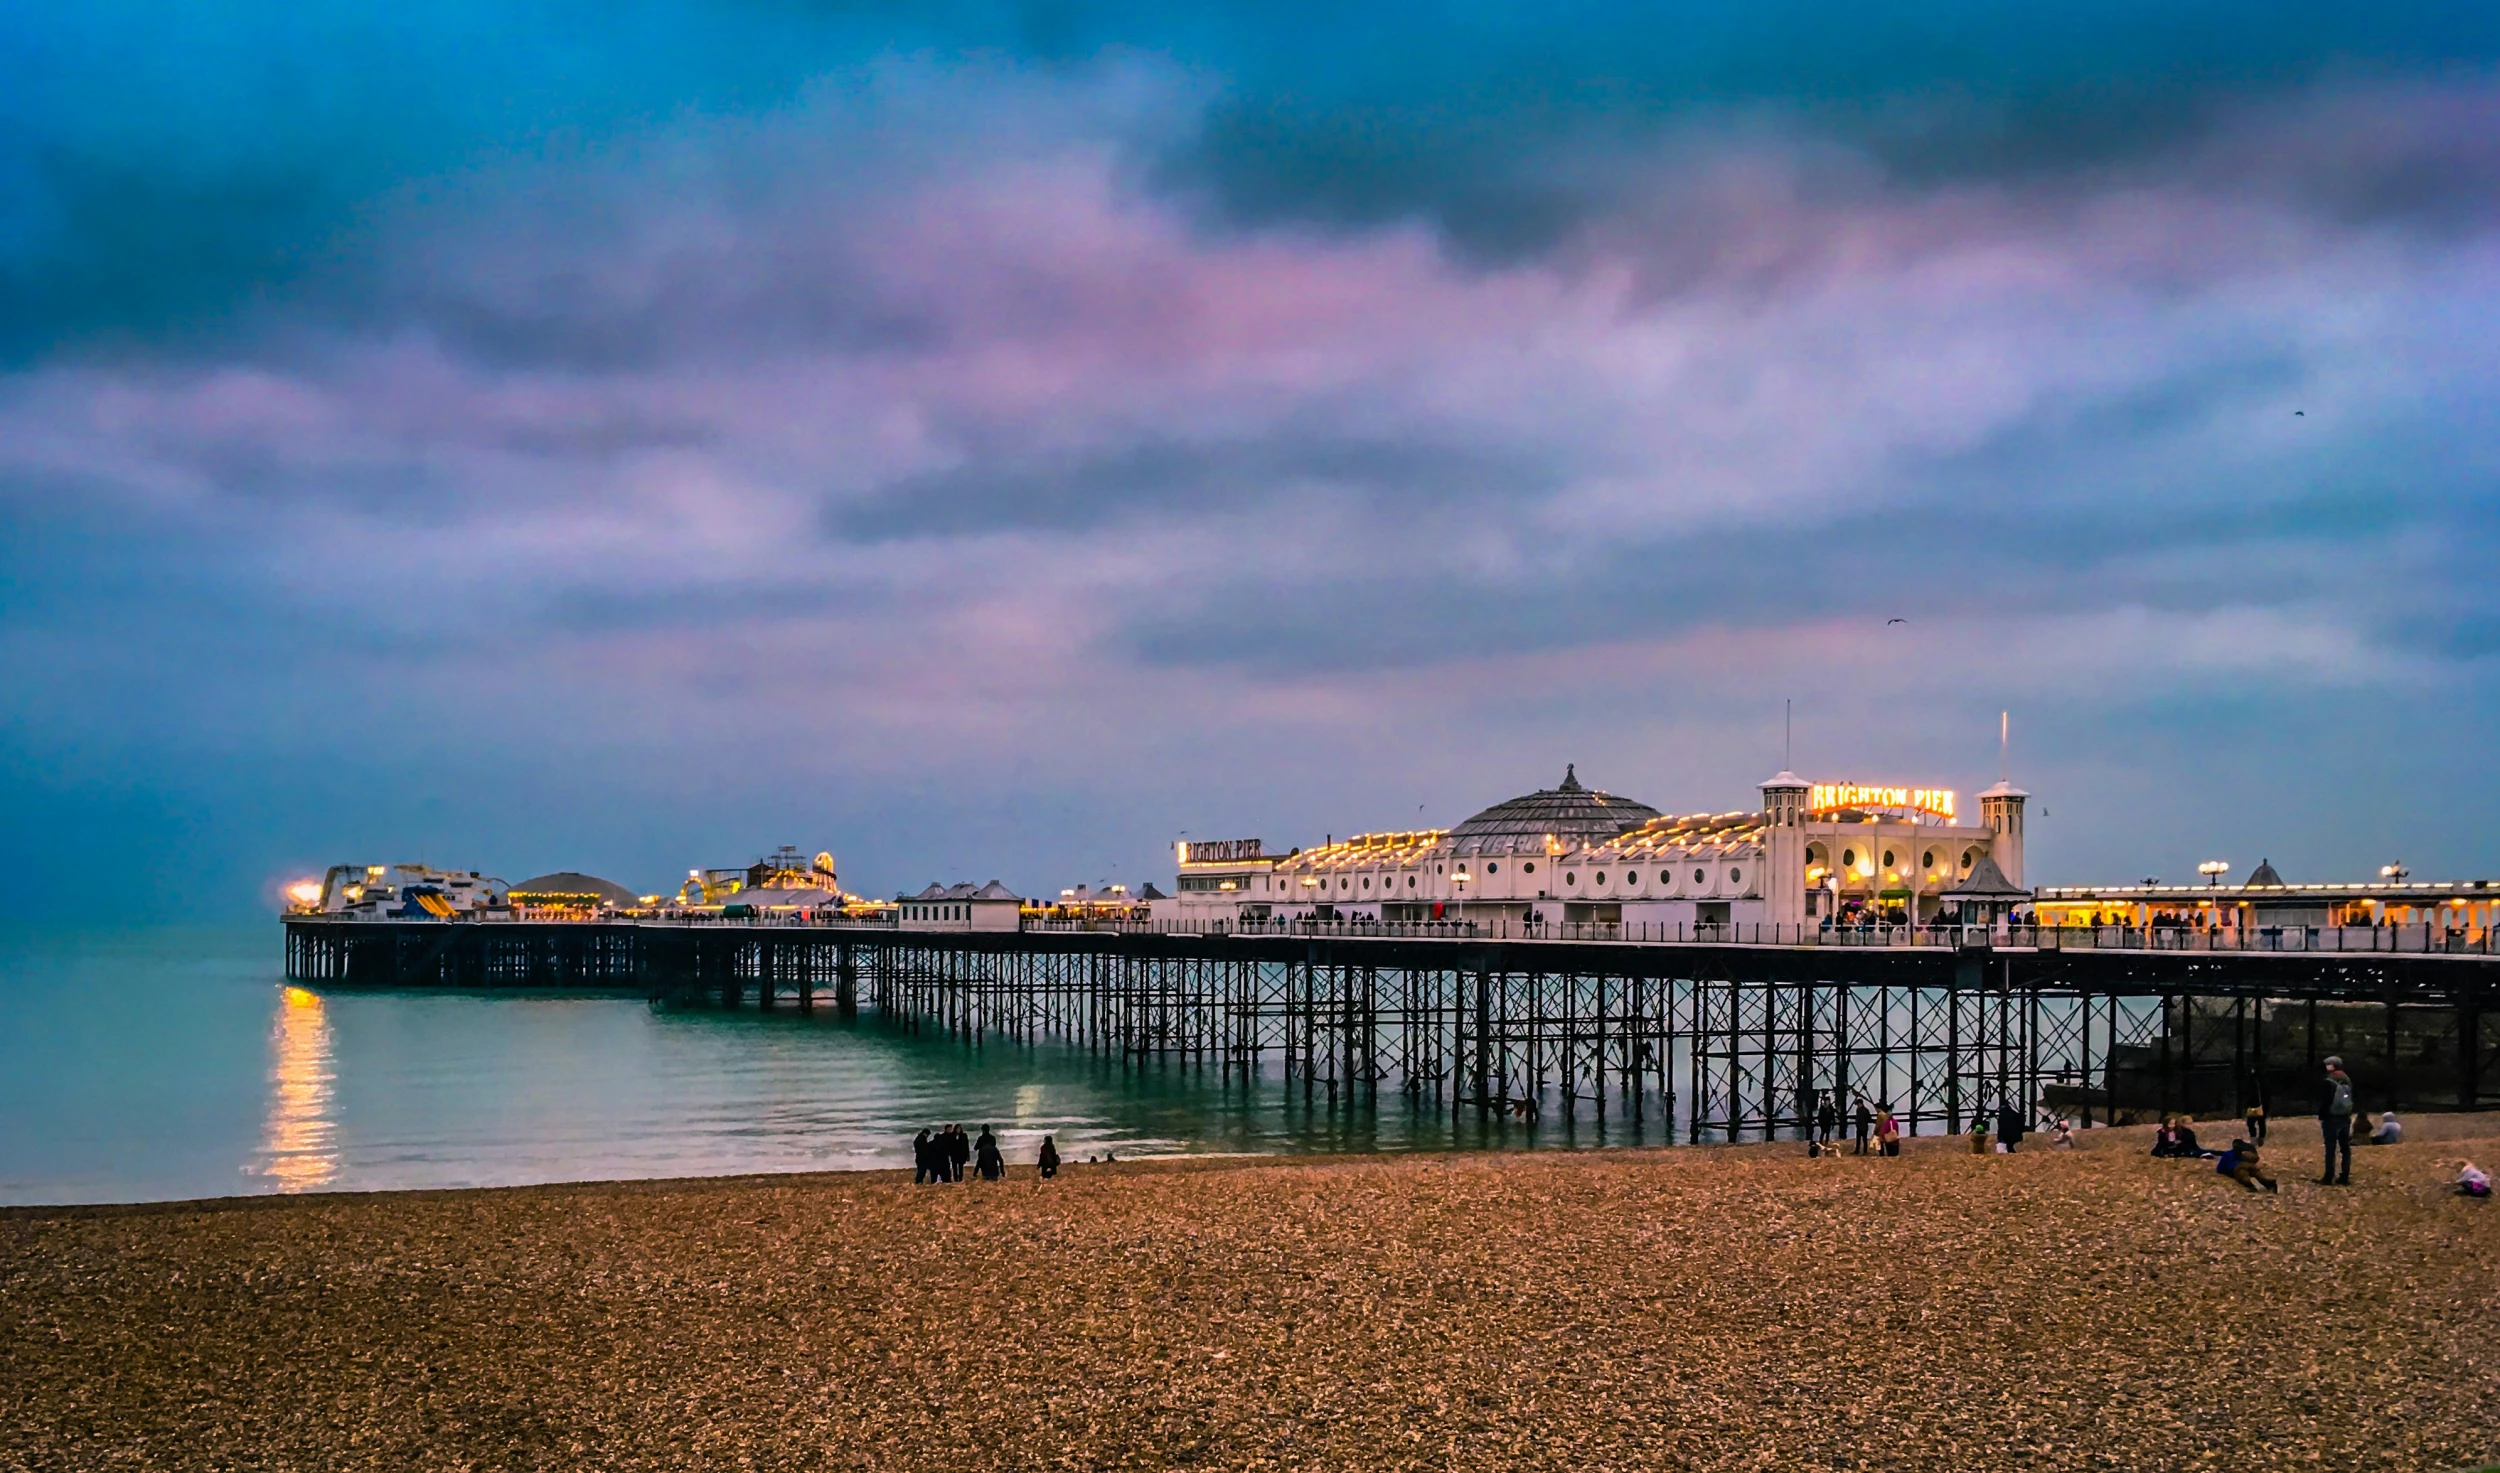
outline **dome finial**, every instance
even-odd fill
[[[1566,775],[1557,791],[1570,792],[1584,791],[1576,778],[1576,764],[1567,762]]]

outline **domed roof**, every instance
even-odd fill
[[[1580,785],[1574,766],[1569,766],[1561,785],[1487,807],[1450,830],[1446,841],[1452,853],[1459,856],[1544,853],[1550,838],[1569,850],[1603,842],[1662,815],[1646,804]]]
[[[639,904],[639,897],[622,886],[601,878],[578,872],[556,872],[529,879],[510,887],[508,893],[516,900],[551,904],[596,905],[629,908]]]

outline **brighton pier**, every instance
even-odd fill
[[[996,884],[936,886],[878,903],[842,891],[831,855],[785,850],[744,870],[696,870],[673,902],[570,873],[508,887],[472,873],[431,885],[401,884],[417,867],[339,867],[286,917],[288,978],[315,987],[626,990],[663,1004],[866,1015],[902,1029],[951,1033],[970,1047],[1066,1045],[1129,1064],[1276,1076],[1310,1108],[1365,1109],[1391,1102],[1508,1122],[1636,1120],[1695,1141],[1769,1137],[1809,1127],[1821,1103],[1888,1105],[1910,1130],[1959,1130],[2002,1104],[2095,1124],[2303,1099],[2328,1055],[2347,1059],[2369,1107],[2481,1108],[2500,1093],[2500,973],[2488,885],[2288,886],[2266,865],[2244,886],[2022,889],[2025,793],[2003,782],[1981,795],[1982,823],[1961,825],[1949,790],[1770,779],[1758,811],[1679,818],[1582,785],[1568,771],[1560,785],[1492,806],[1450,830],[1370,835],[1273,856],[1255,839],[1177,846],[1178,894],[1037,905]]]

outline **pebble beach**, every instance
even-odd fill
[[[2281,1121],[2267,1159],[2282,1195],[2249,1195],[2202,1163],[2149,1160],[2144,1129],[2085,1132],[2081,1150],[1974,1156],[1960,1140],[1916,1140],[1902,1158],[1808,1158],[1797,1144],[1634,1151],[1073,1164],[1059,1179],[915,1188],[903,1174],[859,1173],[0,1211],[0,1467],[35,1469],[1035,1468],[1698,1469],[2445,1469],[2500,1457],[2500,1207],[2448,1194],[2459,1159],[2500,1166],[2500,1116],[2416,1117],[2407,1145],[2358,1151],[2353,1187],[2318,1187],[2315,1126]]]

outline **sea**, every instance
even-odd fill
[[[969,1044],[864,1016],[656,1008],[643,997],[306,989],[284,981],[282,929],[272,920],[234,926],[121,929],[0,928],[0,1204],[50,1204],[182,1200],[271,1193],[461,1187],[799,1171],[909,1169],[914,1131],[950,1123],[996,1129],[1012,1164],[1029,1163],[1046,1134],[1066,1158],[1607,1146],[1664,1142],[1658,1120],[1527,1124],[1481,1120],[1394,1095],[1357,1107],[1306,1101],[1274,1062],[1252,1080],[1174,1063],[1125,1065],[1061,1045]]]

